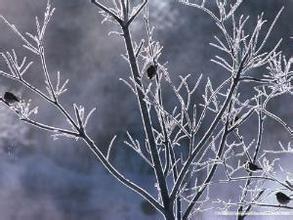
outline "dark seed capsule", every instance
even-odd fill
[[[253,171],[262,170],[262,168],[251,162],[247,162],[247,167],[246,167],[249,171]]]
[[[157,67],[154,65],[150,65],[147,69],[147,75],[149,79],[153,79],[153,78],[157,73]]]
[[[20,100],[17,96],[10,92],[5,92],[4,97],[3,97],[5,101],[9,104],[16,103],[14,102],[19,102]]]
[[[276,197],[278,202],[283,205],[286,205],[290,202],[291,198],[285,194],[281,192],[277,192],[279,193],[276,193]]]

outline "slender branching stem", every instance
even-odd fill
[[[46,79],[46,83],[49,87],[49,88],[52,98],[55,102],[57,101],[57,97],[55,93],[55,91],[52,84],[48,70],[46,62],[45,51],[43,46],[42,43],[39,47],[39,54],[41,61],[44,74]]]
[[[106,12],[110,15],[120,24],[122,24],[122,19],[120,18],[114,13],[106,7],[106,6],[99,2],[95,0],[91,0],[91,2],[102,10]]]
[[[240,64],[237,72],[232,82],[227,96],[221,108],[221,109],[217,115],[209,128],[203,137],[195,148],[192,153],[183,166],[178,177],[174,187],[173,188],[171,194],[171,200],[174,200],[177,195],[177,194],[185,176],[193,160],[201,149],[205,144],[208,140],[214,131],[220,120],[226,110],[227,107],[238,84],[241,72],[242,72],[244,65],[245,60],[246,62],[247,54],[242,60]]]
[[[137,95],[140,110],[142,118],[143,125],[145,132],[145,134],[150,146],[150,150],[153,164],[154,164],[154,169],[157,181],[160,188],[160,192],[164,206],[166,210],[166,219],[170,219],[174,218],[173,211],[173,203],[170,202],[167,185],[164,175],[162,166],[161,161],[159,157],[157,148],[152,129],[150,116],[147,108],[146,103],[144,100],[144,95],[140,89],[136,88],[138,96]],[[132,75],[136,83],[142,88],[142,82],[141,84],[139,72],[135,55],[132,43],[131,35],[128,26],[126,27],[122,27],[124,39],[128,55],[130,67],[132,72]]]
[[[185,211],[183,216],[183,220],[187,220],[191,213],[193,208],[198,200],[204,192],[208,185],[211,181],[213,177],[216,172],[218,165],[218,164],[219,163],[215,162],[207,175],[202,187],[201,187],[193,197],[193,198],[189,204],[188,205],[186,211]],[[226,122],[224,128],[223,134],[221,138],[218,151],[215,159],[221,159],[226,144],[226,140],[229,134],[229,127],[230,123],[229,118],[229,117],[226,118]],[[230,101],[228,109],[228,113],[230,113],[232,106],[232,101]],[[236,93],[237,89],[235,89],[234,94]]]
[[[139,7],[129,19],[126,24],[126,26],[129,26],[140,13],[144,8],[148,1],[149,0],[144,0],[143,2]]]
[[[257,158],[257,156],[261,146],[263,134],[263,126],[264,120],[262,114],[262,112],[259,112],[258,115],[258,137],[256,146],[252,162],[255,163]],[[251,183],[251,178],[248,178],[245,184],[240,201],[241,204],[244,201],[248,191],[248,187]],[[245,215],[242,215],[243,209],[244,207],[241,205],[240,205],[237,211],[238,215],[238,220],[243,220],[245,217]],[[254,174],[251,172],[249,172],[249,176],[251,176]],[[250,208],[251,207],[246,208],[249,210]]]
[[[152,196],[143,189],[125,177],[111,165],[111,164],[106,158],[94,142],[88,135],[84,133],[85,134],[81,134],[81,137],[85,143],[86,143],[89,148],[108,171],[119,181],[124,185],[126,186],[140,195],[144,198],[159,211],[163,214],[165,213],[164,208],[161,204],[156,201]]]

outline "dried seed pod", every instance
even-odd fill
[[[283,205],[286,205],[290,202],[291,198],[285,194],[281,192],[279,192],[275,194],[278,202]]]
[[[5,92],[4,97],[3,97],[5,102],[9,104],[12,104],[16,102],[19,102],[20,100],[17,96],[10,92]]]
[[[248,171],[253,171],[262,170],[262,168],[253,163],[249,161],[246,163],[246,169],[250,170]]]
[[[152,79],[156,76],[157,72],[157,66],[155,65],[151,65],[147,68],[146,73],[147,71],[147,77],[150,79]]]

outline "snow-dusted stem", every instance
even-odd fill
[[[213,134],[214,130],[218,124],[226,110],[234,92],[239,82],[241,72],[242,72],[244,65],[245,62],[247,58],[247,54],[246,56],[244,56],[239,66],[238,70],[233,79],[227,96],[223,104],[221,109],[217,115],[209,128],[205,134],[196,147],[192,152],[192,153],[189,157],[185,163],[173,188],[171,195],[171,200],[173,201],[177,196],[177,194],[186,175],[187,174],[191,164],[194,159],[208,140],[209,140],[210,136]]]
[[[183,216],[183,220],[187,220],[191,213],[194,206],[198,200],[204,192],[208,185],[211,181],[217,169],[218,164],[219,163],[215,162],[207,176],[202,187],[199,190],[194,196],[192,200],[189,204]],[[224,150],[226,140],[229,133],[228,129],[229,127],[229,122],[227,119],[227,123],[226,121],[224,132],[221,139],[219,148],[215,159],[221,158],[222,155]]]
[[[173,202],[171,202],[169,197],[167,185],[164,175],[162,165],[159,156],[153,133],[152,129],[150,116],[148,112],[146,103],[144,100],[144,95],[140,89],[136,88],[138,102],[142,119],[144,129],[146,137],[149,143],[152,160],[154,168],[155,175],[158,183],[160,192],[162,199],[165,211],[164,215],[166,219],[170,220],[174,219],[173,206]],[[127,51],[130,66],[133,78],[138,86],[142,86],[139,73],[137,62],[134,51],[130,32],[128,26],[122,27],[124,40]]]
[[[160,117],[162,125],[162,132],[164,136],[165,152],[165,161],[166,159],[165,165],[164,176],[167,177],[168,173],[170,170],[168,169],[172,169],[173,177],[173,179],[175,182],[178,176],[178,170],[176,165],[176,161],[175,154],[174,150],[170,142],[167,132],[166,125],[163,114],[160,110],[157,117]],[[176,212],[176,218],[177,220],[181,220],[182,218],[182,213],[181,215],[182,209],[181,199],[179,196],[176,200],[175,206]],[[159,102],[160,106],[163,106],[162,96],[161,92],[161,88],[159,88]]]
[[[45,75],[46,81],[47,85],[48,84],[52,97],[55,102],[57,101],[57,97],[56,96],[55,91],[52,84],[48,70],[46,62],[45,53],[45,51],[43,45],[41,45],[43,44],[39,45],[39,54],[41,61],[43,70]]]
[[[163,214],[164,214],[164,209],[161,205],[161,204],[157,202],[154,198],[143,189],[134,183],[129,180],[113,167],[93,141],[87,134],[83,133],[82,135],[81,133],[81,137],[86,144],[93,153],[103,165],[112,176],[113,176],[124,185],[140,195],[156,208],[159,211]]]
[[[259,112],[258,115],[258,137],[254,155],[253,157],[253,161],[251,162],[255,163],[257,158],[258,153],[260,149],[261,144],[263,135],[263,129],[264,118],[263,120],[262,112]],[[250,178],[247,179],[245,185],[245,186],[243,189],[242,195],[240,200],[240,204],[244,201],[248,191],[248,187],[251,183],[251,177],[253,175],[251,171],[249,174],[249,176]],[[251,203],[246,210],[244,214],[242,214],[244,207],[243,205],[240,205],[237,211],[237,219],[239,220],[243,220],[246,216],[247,211],[251,209]]]

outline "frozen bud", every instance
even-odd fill
[[[149,79],[153,79],[154,75],[155,77],[157,73],[157,66],[155,65],[151,65],[147,68],[146,73],[147,71],[147,76]]]
[[[11,103],[19,102],[20,100],[17,96],[10,92],[5,92],[4,97],[3,97],[5,102],[8,104],[13,104]]]

